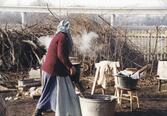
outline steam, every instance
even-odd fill
[[[73,43],[74,41],[74,46],[78,49],[81,54],[90,56],[94,56],[94,55],[97,50],[97,48],[100,46],[95,46],[97,42],[97,38],[99,37],[98,34],[94,33],[96,32],[91,32],[87,33],[85,30],[82,34],[83,35],[79,35],[75,37],[74,36]]]
[[[97,33],[93,32],[86,33],[88,32],[84,31],[82,34],[75,37],[73,37],[74,48],[75,46],[78,52],[84,56],[94,57],[98,54],[95,54],[100,50],[102,50],[103,46],[100,46],[100,44],[98,44],[98,37],[99,37]],[[46,47],[47,50],[49,46],[51,41],[52,40],[50,36],[49,35],[47,36],[43,36],[39,38],[38,39],[40,43]]]
[[[43,36],[39,38],[38,39],[40,43],[46,47],[47,50],[49,46],[51,41],[52,40],[50,36],[49,35],[47,36]]]

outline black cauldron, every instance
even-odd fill
[[[72,63],[72,64],[76,69],[76,74],[71,76],[71,80],[75,83],[78,83],[80,80],[80,63]]]
[[[74,63],[73,61],[72,65],[76,68],[76,73],[74,75],[70,76],[71,80],[76,87],[82,92],[86,91],[85,90],[81,82],[80,81],[80,72],[81,64],[77,62],[78,63]]]

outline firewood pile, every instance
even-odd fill
[[[17,78],[21,72],[25,72],[31,70],[29,69],[34,68],[35,69],[40,67],[41,63],[41,59],[46,52],[46,51],[45,47],[38,42],[37,35],[36,35],[32,33],[28,33],[27,31],[23,30],[11,30],[3,29],[5,30],[0,29],[0,49],[1,47],[0,54],[0,84],[8,85],[13,85],[13,83],[16,84],[17,79],[21,79],[25,76],[21,75],[19,76],[22,76],[22,78]],[[26,76],[27,78],[28,76],[28,75]]]
[[[18,71],[27,70],[31,68],[38,68],[40,65],[40,61],[46,51],[44,46],[41,45],[38,41],[37,37],[34,35],[30,33],[22,32],[14,30],[12,31],[8,30],[4,30],[0,29],[0,42],[1,40],[0,49],[1,47],[0,55],[1,59],[0,64],[1,72],[10,71]]]

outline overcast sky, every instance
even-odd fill
[[[46,2],[55,6],[62,6],[60,7],[67,6],[77,6],[94,7],[136,7],[134,8],[139,7],[160,7],[167,8],[167,0],[0,0],[0,4],[3,5],[35,5],[33,4],[37,5],[42,3],[46,3]]]

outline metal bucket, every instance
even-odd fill
[[[115,96],[107,95],[95,95],[91,96],[79,97],[80,101],[81,108],[82,114],[82,116],[114,116],[115,109],[116,103],[116,98]]]
[[[129,77],[118,77],[118,85],[116,86],[123,88],[131,89],[135,89],[137,85],[138,81],[138,79],[133,79]]]

